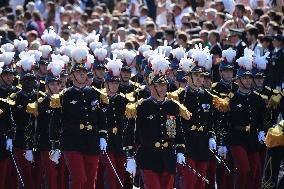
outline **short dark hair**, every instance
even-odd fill
[[[243,12],[245,12],[245,8],[244,4],[236,4],[235,7]]]
[[[216,15],[217,17],[218,15],[221,19],[225,20],[226,19],[226,15],[225,14],[221,12],[217,12]]]
[[[24,14],[24,18],[28,20],[32,19],[32,17],[31,13],[26,11]]]
[[[253,12],[259,16],[259,17],[263,15],[264,15],[264,11],[262,9],[258,8],[256,9],[254,9]]]
[[[255,36],[256,40],[257,39],[259,34],[259,30],[255,27],[249,27],[251,28],[247,29],[247,31],[250,35]]]
[[[209,35],[212,35],[216,37],[216,41],[219,42],[220,42],[220,35],[218,31],[216,30],[211,30],[209,33]]]

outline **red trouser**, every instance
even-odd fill
[[[95,189],[95,182],[97,174],[97,170],[99,158],[99,155],[89,155],[83,154],[79,152],[73,151],[67,151],[63,152],[65,160],[69,173],[69,188],[72,189]]]
[[[35,189],[35,185],[34,180],[32,176],[32,163],[27,160],[26,159],[24,155],[25,151],[25,150],[20,149],[16,148],[15,151],[17,164],[23,180],[25,187],[25,188],[30,189]],[[20,185],[20,182],[18,182],[19,184],[17,185]]]
[[[7,187],[7,183],[8,179],[7,170],[9,166],[10,162],[10,161],[7,157],[6,159],[0,160],[0,179],[1,177],[0,182],[0,189],[6,189]]]
[[[210,158],[208,163],[207,176],[208,181],[209,179],[209,185],[208,183],[205,187],[205,189],[215,189],[216,174],[217,164],[216,160],[213,154],[211,153],[209,158]]]
[[[218,189],[233,189],[234,187],[234,175],[233,171],[231,167],[232,167],[232,158],[230,154],[229,152],[224,160],[226,164],[231,171],[229,174],[228,170],[224,167],[224,165],[220,163],[220,164],[217,165],[217,183]]]
[[[45,174],[44,175],[46,176],[48,184],[48,188],[51,189],[59,189],[64,188],[64,179],[65,181],[64,172],[65,172],[64,167],[64,163],[61,159],[63,158],[62,155],[59,161],[59,164],[57,165],[52,161],[50,160],[49,155],[49,151],[42,151],[41,154],[41,161],[42,169]]]
[[[173,189],[174,185],[174,175],[167,172],[157,173],[150,170],[141,170],[142,178],[143,176],[144,185],[144,189]]]
[[[105,189],[104,184],[104,170],[102,162],[102,156],[100,156],[99,165],[98,163],[97,177],[96,184],[97,188],[101,189]]]
[[[194,173],[185,166],[182,166],[181,171],[182,169],[182,177],[184,189],[204,189],[205,187],[205,181],[202,181],[202,179],[197,177]],[[186,163],[190,165],[191,167],[197,171],[204,177],[205,177],[207,172],[208,163],[206,160],[205,162],[197,161],[193,160],[189,158],[186,158]]]
[[[117,176],[116,176],[112,167],[107,157],[108,154],[108,156],[110,159],[122,183],[124,183],[125,177],[125,170],[124,165],[126,161],[126,159],[122,156],[119,155],[115,153],[107,152],[107,155],[102,153],[101,158],[103,163],[104,171],[104,187],[107,189],[120,189],[122,188],[121,185],[118,180]]]
[[[252,189],[250,188],[256,189],[260,189],[261,187],[261,174],[260,157],[258,152],[250,152],[246,150],[241,146],[231,146],[232,158],[233,158],[235,173],[235,187],[238,189]]]

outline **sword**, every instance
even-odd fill
[[[182,164],[185,165],[192,173],[193,171],[193,174],[200,178],[208,184],[209,184],[209,180],[205,177],[201,175],[198,171],[193,168],[188,164],[185,162]]]
[[[13,154],[11,150],[10,152],[11,156],[16,169],[16,171],[19,177],[20,181],[22,185],[22,188],[26,188],[24,187],[24,183],[21,175],[17,164]]]
[[[116,177],[118,180],[122,188],[124,187],[122,182],[118,174],[111,161],[106,151],[104,151],[103,155],[105,153],[108,160],[112,168],[112,169],[114,172],[116,176]]]
[[[220,156],[219,156],[218,152],[215,151],[209,148],[210,152],[211,151],[218,162],[219,163],[221,163],[226,169],[230,174],[231,171],[228,167],[226,163],[222,157]]]

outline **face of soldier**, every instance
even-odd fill
[[[159,84],[151,85],[150,88],[151,92],[151,96],[156,97],[161,97],[161,98],[166,96],[167,90],[167,83],[157,83]]]
[[[256,84],[256,87],[262,87],[264,82],[264,78],[255,78],[253,79],[254,81],[255,86]]]
[[[94,76],[95,77],[98,79],[103,79],[105,75],[105,69],[95,69],[93,70]]]
[[[2,81],[3,79],[3,83],[1,82],[3,85],[11,86],[13,84],[14,76],[12,73],[4,73],[0,76],[2,76],[1,79]]]
[[[61,76],[60,79],[61,90],[62,90],[66,87],[67,77],[65,76]]]
[[[73,80],[73,84],[75,85],[82,84],[80,85],[85,84],[86,84],[87,78],[88,77],[87,74],[87,70],[79,70],[74,72],[73,73],[73,77],[74,75]]]
[[[222,78],[225,82],[231,82],[233,77],[233,70],[226,69],[226,70],[221,71],[219,72]]]
[[[200,73],[192,73],[191,76],[188,76],[188,82],[190,87],[193,88],[199,88],[203,86],[204,80],[204,76]]]
[[[26,92],[30,92],[35,88],[36,84],[36,82],[34,78],[24,78],[26,79],[22,79],[20,83],[21,83],[22,87],[22,90]]]
[[[206,89],[210,89],[212,84],[211,78],[209,78],[205,77],[204,80],[203,88],[204,87]]]
[[[111,95],[113,95],[118,92],[119,84],[119,82],[117,81],[113,81],[115,82],[107,82],[104,84],[108,94]]]
[[[250,89],[252,84],[252,78],[250,76],[246,76],[244,77],[243,77],[239,79],[241,82],[239,82],[239,88],[242,89],[240,88],[246,89]]]
[[[49,82],[47,85],[46,90],[48,90],[48,93],[51,94],[58,94],[60,92],[61,88],[61,82],[59,81],[51,81],[53,82]]]
[[[121,71],[121,77],[123,82],[128,82],[130,80],[131,76],[131,72],[127,71]]]
[[[47,69],[47,65],[42,65],[42,64],[39,66],[40,72],[42,75],[46,75],[48,73]]]

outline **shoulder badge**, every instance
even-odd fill
[[[176,90],[177,91],[167,93],[167,98],[170,99],[174,100],[179,102],[179,95],[183,90],[184,92],[184,88],[180,88]]]
[[[60,108],[61,107],[60,96],[59,94],[55,94],[51,96],[50,105],[50,107],[55,108]]]
[[[212,85],[212,88],[215,88],[217,86],[218,82],[214,82]]]
[[[192,114],[193,113],[189,112],[185,106],[179,102],[173,99],[171,100],[179,106],[179,112],[181,117],[187,120],[189,120],[191,118]]]
[[[26,112],[31,114],[35,116],[36,118],[38,115],[38,105],[35,101],[34,103],[29,103],[27,106]]]
[[[8,97],[13,100],[14,99],[16,98],[17,94],[15,93],[13,93]]]
[[[137,117],[137,107],[142,104],[142,103],[144,100],[145,99],[141,99],[136,102],[132,102],[127,104],[126,107],[125,114],[126,118],[131,119],[133,119]]]
[[[134,102],[135,101],[134,94],[132,91],[131,93],[127,93],[127,94],[120,93],[119,95],[125,98],[130,102]]]

